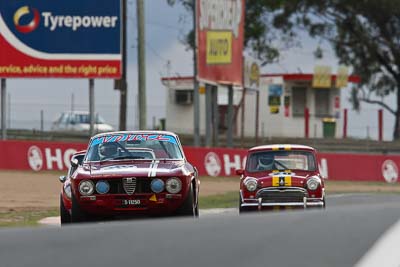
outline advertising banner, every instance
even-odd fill
[[[241,86],[243,74],[243,58],[244,32],[245,0],[197,0],[196,24],[198,55],[197,65],[198,71],[198,79],[203,82],[214,84],[231,84]]]
[[[244,76],[244,87],[247,89],[259,90],[260,88],[260,75],[261,77],[260,71],[260,67],[258,63],[254,60],[252,58],[246,57],[245,56]]]
[[[0,1],[0,77],[7,78],[121,78],[121,70],[122,52],[121,45],[121,1],[97,0],[71,0],[67,1],[57,0],[13,0],[11,1]]]
[[[315,88],[330,88],[332,85],[332,80],[331,82],[332,77],[331,76],[331,71],[332,73],[331,67],[327,66],[315,66],[314,71],[314,73],[312,83],[312,87]]]
[[[347,67],[345,66],[340,66],[337,72],[336,85],[337,88],[342,88],[347,87],[348,83],[348,79],[349,77],[348,72],[349,72]]]
[[[87,144],[79,143],[45,142],[29,141],[0,141],[0,148],[2,152],[0,155],[0,170],[51,171],[56,170],[65,172],[70,165],[70,158],[76,152],[87,148]],[[357,181],[378,181],[390,183],[399,183],[399,177],[400,155],[359,154],[333,153],[319,153],[317,161],[322,176],[330,180]],[[237,169],[244,168],[246,161],[247,150],[243,149],[209,148],[191,147],[183,147],[187,160],[197,168],[201,176],[223,177],[236,176],[235,171]]]

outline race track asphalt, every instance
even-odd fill
[[[202,266],[308,266],[353,266],[386,230],[400,219],[400,195],[376,195],[360,194],[358,195],[336,195],[328,199],[328,206],[326,210],[316,210],[260,213],[240,216],[233,212],[210,216],[204,216],[198,220],[187,218],[141,220],[81,225],[59,228],[15,229],[0,229],[0,266],[8,267],[35,266],[41,267],[66,266],[147,266]]]

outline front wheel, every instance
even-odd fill
[[[62,195],[60,195],[60,217],[61,225],[70,224],[71,222],[71,216],[69,212],[65,207],[63,200]]]
[[[178,209],[177,214],[179,216],[198,217],[198,207],[195,200],[194,193],[193,185],[191,183],[190,188],[190,189],[187,197],[181,207]]]
[[[72,192],[72,199],[71,218],[71,222],[74,223],[86,222],[87,220],[87,214],[83,211],[82,211],[78,202],[74,194]]]

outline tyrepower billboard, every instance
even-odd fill
[[[196,21],[198,56],[197,64],[198,72],[198,79],[203,82],[225,84],[242,85],[243,65],[244,28],[245,6],[245,0],[201,0],[196,1],[197,5]]]
[[[121,74],[122,51],[121,46],[121,1],[117,0],[34,0],[2,0],[0,4],[0,77],[7,78],[120,78]]]

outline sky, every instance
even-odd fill
[[[173,7],[169,7],[166,0],[145,0],[146,53],[147,116],[148,126],[152,127],[153,117],[157,121],[165,116],[165,105],[166,89],[161,83],[160,78],[166,76],[182,76],[191,75],[193,70],[192,53],[188,51],[181,41],[183,36],[192,26],[192,19],[190,15],[181,5],[177,4]],[[9,110],[8,125],[12,128],[40,129],[40,114],[43,109],[45,129],[49,129],[52,123],[61,112],[70,110],[73,104],[75,110],[88,110],[88,80],[82,79],[8,79],[7,83]],[[305,35],[301,37],[303,46],[282,52],[280,63],[264,66],[262,73],[312,73],[315,65],[330,65],[334,72],[339,64],[328,44],[321,44],[324,51],[324,59],[316,60],[313,56],[313,51],[318,43]],[[136,1],[128,0],[128,106],[127,129],[132,130],[137,129],[137,41],[136,18]],[[377,106],[363,104],[361,113],[353,112],[347,99],[350,95],[350,89],[342,89],[342,107],[349,107],[349,135],[360,138],[377,138]],[[118,128],[120,93],[113,89],[113,80],[104,80],[96,79],[95,84],[95,110],[111,125]],[[384,115],[384,140],[391,140],[394,118],[385,110]],[[392,95],[386,102],[394,106],[394,98]]]

